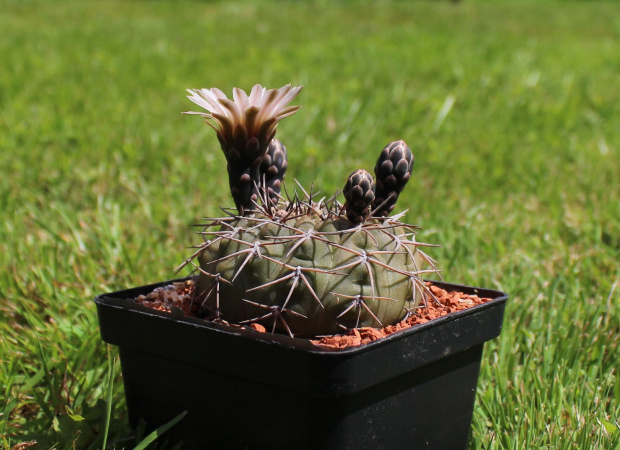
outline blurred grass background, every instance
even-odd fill
[[[183,89],[217,86],[229,94],[233,86],[303,84],[300,112],[280,123],[278,136],[289,149],[289,178],[331,193],[342,187],[349,172],[362,167],[371,170],[382,147],[392,140],[405,139],[417,157],[413,178],[399,201],[408,221],[424,227],[419,239],[443,245],[432,252],[448,281],[501,289],[511,294],[502,337],[486,345],[476,406],[471,448],[620,448],[620,316],[617,285],[620,277],[620,4],[612,1],[412,1],[250,1],[0,0],[0,441],[4,448],[35,439],[39,448],[101,448],[106,435],[108,446],[132,448],[135,439],[126,424],[122,384],[115,348],[108,352],[99,337],[93,297],[99,293],[173,278],[172,269],[189,254],[186,246],[196,242],[189,224],[230,204],[223,159],[213,132],[197,118],[179,114],[193,108]],[[112,409],[109,433],[105,433],[109,405]]]

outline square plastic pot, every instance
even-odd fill
[[[138,305],[132,300],[172,281],[101,295],[96,300],[102,340],[119,347],[130,424],[135,427],[140,419],[146,420],[149,431],[165,424],[184,411],[189,413],[163,436],[171,443],[184,442],[183,448],[198,449],[365,449],[395,449],[418,448],[457,449],[467,447],[470,431],[478,377],[484,343],[500,334],[507,295],[499,291],[435,282],[440,287],[449,291],[458,291],[494,299],[489,302],[401,331],[369,344],[345,349],[331,349],[317,346],[306,340],[236,328],[185,317],[180,312],[164,313]]]

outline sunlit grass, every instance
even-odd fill
[[[183,89],[217,86],[229,92],[233,86],[304,84],[298,114],[280,123],[278,134],[289,150],[289,176],[329,194],[342,187],[349,173],[358,168],[371,170],[380,150],[391,140],[405,139],[417,157],[413,178],[398,203],[409,210],[406,220],[423,226],[422,239],[443,245],[433,252],[449,281],[501,289],[511,294],[501,338],[486,345],[474,421],[472,448],[617,448],[620,444],[620,313],[618,309],[620,242],[620,71],[620,11],[615,2],[358,2],[20,1],[0,0],[0,257],[0,432],[5,447],[35,439],[45,448],[101,447],[109,404],[112,408],[108,445],[133,447],[132,432],[127,427],[119,363],[110,364],[106,347],[100,340],[92,297],[102,292],[168,279],[194,239],[189,224],[231,202],[225,177],[224,161],[212,132],[197,118],[179,114],[192,108]]]

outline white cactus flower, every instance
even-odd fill
[[[190,101],[209,112],[198,112],[190,111],[185,113],[203,116],[207,124],[215,130],[222,148],[229,162],[250,161],[263,156],[269,144],[275,135],[278,122],[296,112],[301,106],[287,106],[298,95],[303,87],[293,87],[289,84],[279,89],[267,89],[257,84],[252,89],[249,96],[243,89],[233,87],[233,100],[229,99],[222,91],[216,88],[204,89],[188,89]]]

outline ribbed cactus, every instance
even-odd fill
[[[278,218],[256,213],[251,217],[234,217],[218,219],[208,224],[216,230],[204,232],[211,238],[198,257],[200,274],[196,292],[205,315],[239,323],[261,322],[269,327],[275,327],[296,335],[307,336],[337,333],[343,329],[364,326],[376,327],[397,322],[420,301],[421,282],[417,278],[423,259],[417,251],[415,242],[404,238],[410,231],[399,223],[380,224],[372,221],[359,229],[353,228],[347,219],[339,217],[324,205],[307,206],[300,203],[290,209],[288,216]]]
[[[201,316],[239,324],[261,323],[272,331],[282,331],[294,336],[308,337],[336,333],[355,327],[379,327],[398,322],[417,307],[421,300],[431,295],[421,278],[424,273],[436,270],[433,261],[420,250],[425,245],[415,241],[416,227],[400,222],[398,216],[388,216],[410,175],[414,158],[403,140],[389,144],[381,154],[375,170],[377,181],[365,170],[354,171],[347,180],[343,192],[345,199],[344,206],[335,200],[315,202],[305,191],[303,198],[296,194],[293,200],[283,198],[280,191],[287,166],[285,147],[269,133],[271,139],[250,165],[236,165],[231,157],[241,145],[225,151],[228,161],[231,189],[240,214],[207,220],[201,233],[205,240],[181,267],[191,263],[198,272],[194,301],[199,303]],[[210,99],[209,105],[214,111],[219,108],[236,109],[220,96],[215,101],[204,92],[220,92],[212,90],[197,91]],[[247,115],[248,105],[236,89],[235,102],[240,115]],[[293,98],[285,95],[278,102],[262,105],[272,112]],[[216,130],[221,143],[228,132],[222,120]],[[253,115],[269,122],[274,115],[259,110]],[[267,126],[257,121],[253,126],[261,130]],[[219,116],[213,113],[207,119],[220,120]],[[256,91],[271,92],[279,90],[266,91],[259,86]],[[289,86],[287,92],[299,91]]]

